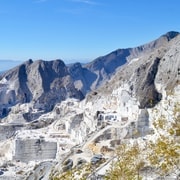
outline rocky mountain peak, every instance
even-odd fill
[[[154,41],[149,44],[152,48],[152,44],[156,44],[150,51],[146,50],[144,54],[141,54],[127,63],[122,67],[118,69],[116,73],[112,77],[109,81],[102,85],[97,91],[98,97],[94,97],[95,99],[99,97],[105,96],[108,94],[112,93],[112,91],[120,86],[124,87],[124,84],[128,84],[127,90],[131,96],[137,99],[139,103],[139,108],[149,108],[154,106],[161,101],[162,97],[162,93],[163,89],[168,90],[166,91],[171,91],[178,85],[180,81],[179,76],[179,71],[180,63],[179,59],[180,55],[180,38],[179,33],[173,32],[171,36],[172,40],[168,41],[161,41],[161,37],[155,42],[159,42],[157,43],[163,42],[163,44],[157,46],[157,45]],[[165,39],[165,35],[161,36]],[[171,34],[170,32],[166,34]],[[138,49],[133,49],[134,51]],[[136,51],[135,54],[137,55]]]
[[[175,31],[170,31],[165,34],[161,36],[163,37],[166,37],[168,40],[169,41],[176,37],[176,36],[180,34],[179,32]]]
[[[44,112],[52,110],[55,104],[62,101],[69,97],[71,97],[79,99],[83,99],[83,94],[78,90],[75,87],[72,79],[65,64],[62,60],[48,61],[39,60],[35,61],[29,60],[24,63],[12,69],[1,76],[0,86],[4,88],[0,88],[0,96],[1,102],[0,100],[1,109],[0,116],[5,116],[5,114],[2,115],[2,109],[7,109],[6,112],[9,112],[12,106],[16,105],[18,103],[31,103],[34,108],[43,110]]]

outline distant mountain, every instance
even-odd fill
[[[8,112],[10,107],[15,105],[18,103],[32,103],[33,108],[46,112],[52,110],[55,104],[64,100],[68,98],[72,98],[83,99],[83,94],[74,87],[74,83],[63,61],[59,60],[51,61],[44,61],[40,60],[33,62],[32,60],[28,60],[28,61],[8,71],[1,76],[0,77],[1,81],[0,82],[1,87],[0,92],[0,109],[1,107],[0,114],[2,116],[6,116]],[[33,118],[31,115],[27,114],[23,116],[28,120]]]
[[[110,80],[100,87],[96,93],[101,97],[104,95],[112,93],[112,91],[120,86],[124,86],[125,83],[127,87],[127,92],[137,99],[139,102],[139,108],[143,109],[144,108],[149,108],[153,107],[161,100],[162,96],[161,91],[165,90],[168,92],[172,92],[175,87],[180,84],[180,80],[179,76],[180,72],[180,37],[179,33],[174,32],[170,32],[165,35],[161,36],[159,39],[154,41],[150,43],[130,50],[131,52],[135,52],[132,59],[117,71]],[[132,53],[130,57],[132,58]]]

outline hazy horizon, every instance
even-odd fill
[[[23,60],[4,60],[0,59],[0,73],[8,70],[15,67],[28,60],[29,59]],[[81,60],[83,61],[79,60],[80,61],[76,60],[67,61],[67,62],[65,61],[66,60],[60,59],[63,60],[65,64],[68,64],[66,65],[73,63],[79,62],[83,64],[83,63],[87,63],[91,61],[89,60],[83,60],[85,61]],[[33,59],[33,61],[36,61],[40,59],[38,59]],[[50,60],[46,60],[42,59],[42,60],[47,61],[52,61]]]

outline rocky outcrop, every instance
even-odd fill
[[[51,173],[51,169],[53,165],[53,162],[49,161],[45,161],[47,162],[43,162],[41,163],[33,169],[34,170],[30,172],[30,175],[25,179],[29,180],[40,179],[38,180],[43,179],[41,180],[45,179],[49,179]]]
[[[157,39],[153,41],[143,45],[133,48],[130,49],[130,56],[128,56],[128,61],[130,61],[135,58],[137,58],[145,54],[152,53],[153,51],[165,46],[173,39],[180,34],[178,33],[180,32],[171,31],[161,36]]]
[[[83,66],[79,63],[74,63],[76,64],[73,64],[69,66],[68,65],[68,70],[71,75],[72,79],[73,79],[75,87],[83,92],[83,93],[85,96],[87,92],[91,91],[92,85],[96,80],[97,78],[97,74],[90,70],[85,66]]]
[[[84,96],[80,91],[75,88],[74,83],[70,75],[66,66],[63,61],[59,60],[53,61],[43,61],[41,60],[33,62],[34,61],[30,60],[7,72],[1,77],[0,86],[1,86],[0,93],[0,117],[7,116],[9,112],[11,107],[19,103],[21,104],[26,103],[31,103],[34,109],[37,109],[46,112],[51,111],[56,103],[60,102],[68,98],[76,98],[81,100]],[[29,121],[34,119],[30,112],[26,112],[25,116],[23,117]],[[28,116],[26,115],[28,113]]]
[[[153,53],[156,50],[165,46],[169,44],[169,42],[177,36],[179,35],[179,32],[177,32],[171,31],[159,37],[158,39],[144,45],[132,48],[122,49],[118,49],[104,56],[100,57],[89,63],[83,66],[83,68],[88,69],[88,71],[95,75],[92,77],[96,77],[94,81],[92,81],[89,85],[90,89],[93,90],[100,86],[105,81],[110,79],[115,73],[118,69],[120,67],[128,62],[132,62],[131,61],[136,58],[139,58],[147,54]]]
[[[132,60],[128,63],[121,67],[111,79],[111,80],[106,83],[96,91],[96,95],[91,94],[87,97],[89,100],[93,97],[96,99],[101,96],[112,93],[113,90],[124,86],[124,84],[128,84],[128,92],[132,97],[136,98],[139,103],[139,108],[143,109],[146,108],[152,108],[161,100],[162,96],[162,89],[171,90],[180,83],[179,75],[179,71],[180,61],[179,62],[180,54],[180,36],[172,32],[172,34],[168,33],[160,38],[161,40],[157,41],[156,44],[161,42],[162,40],[166,42],[162,46],[158,45],[159,48],[154,49],[150,52]]]
[[[168,91],[172,91],[173,88],[180,84],[180,36],[177,36],[177,38],[174,38],[170,43],[170,44],[169,48],[161,59],[160,63],[160,67],[157,73],[155,80],[155,84],[160,85],[160,89],[164,88],[165,89]]]
[[[157,91],[154,83],[160,61],[160,60],[161,59],[157,58],[153,61],[148,63],[146,63],[137,68],[134,75],[134,81],[131,86],[132,90],[134,89],[134,93],[140,104],[139,108],[147,108],[152,107],[160,101],[162,95]]]
[[[0,137],[0,141],[3,141],[8,139],[14,136],[16,131],[21,129],[24,127],[21,125],[0,125],[0,133],[1,131]]]

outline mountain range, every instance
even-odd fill
[[[60,177],[58,173],[64,175],[69,170],[77,167],[86,162],[94,165],[93,171],[86,176],[88,179],[94,178],[94,174],[103,179],[105,172],[112,163],[116,162],[114,154],[118,145],[124,142],[129,146],[139,144],[143,155],[147,148],[147,143],[151,144],[160,138],[165,135],[172,140],[175,136],[170,137],[168,127],[171,127],[170,123],[175,123],[175,118],[179,119],[180,83],[180,32],[171,31],[148,43],[134,48],[118,49],[106,55],[99,57],[87,64],[76,63],[67,65],[61,60],[46,61],[40,60],[34,61],[30,59],[0,75],[0,167],[2,167],[2,179],[36,179],[51,179]],[[147,175],[153,179],[157,179],[162,177],[157,172],[158,168],[152,167],[149,169],[148,165],[142,170],[141,174],[145,179]],[[166,173],[166,177],[172,179],[179,172],[176,168]],[[164,127],[166,131],[157,130],[157,122],[159,122],[159,127]],[[102,164],[96,164],[98,160],[102,160]],[[173,124],[174,131],[177,127]],[[169,122],[165,125],[165,119]],[[180,136],[176,136],[176,140]]]
[[[55,104],[67,98],[76,98],[81,100],[85,97],[87,93],[96,89],[103,83],[111,78],[119,68],[128,63],[130,63],[137,58],[141,59],[144,55],[153,53],[158,49],[160,51],[167,46],[172,39],[178,36],[179,32],[168,32],[156,40],[144,45],[135,48],[119,49],[112,52],[104,56],[98,58],[87,64],[83,65],[76,63],[66,66],[62,60],[48,61],[39,60],[34,62],[29,60],[1,75],[0,80],[7,83],[1,83],[0,98],[0,106],[1,104],[0,113],[1,117],[6,116],[10,110],[10,108],[18,103],[32,103],[34,108],[40,109],[46,112],[52,110]],[[140,103],[143,108],[151,98],[155,103],[160,100],[161,96],[154,88],[152,76],[155,76],[158,70],[158,66],[164,52],[161,52],[162,55],[158,54],[144,67],[144,70],[140,67],[136,71],[136,76],[144,71],[148,72],[147,69],[151,70],[150,71],[144,83],[140,85],[136,83],[133,87],[138,86],[136,90],[136,96],[138,96],[144,104]],[[142,94],[147,94],[147,90],[146,85],[148,81],[148,87],[151,85],[151,89],[148,88],[149,98],[145,101],[143,96],[141,99]],[[142,91],[142,86],[146,90]]]

